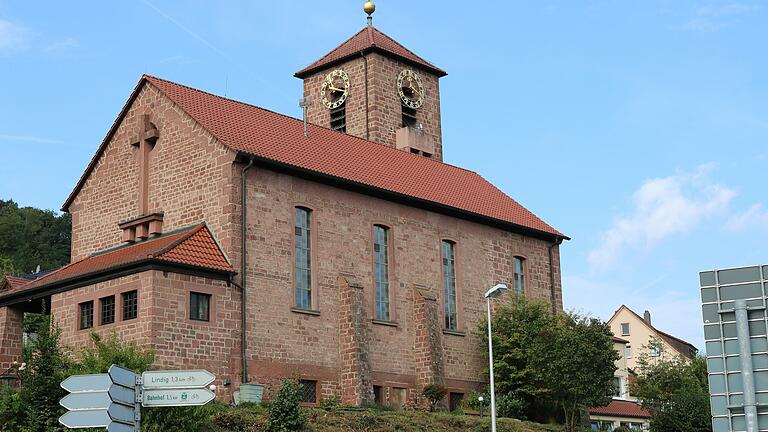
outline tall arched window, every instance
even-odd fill
[[[301,207],[296,207],[295,212],[295,305],[297,308],[310,310],[312,307],[312,294],[311,253],[311,210]]]
[[[442,259],[443,284],[444,292],[444,306],[445,328],[449,330],[458,330],[457,300],[456,283],[455,254],[455,243],[448,240],[441,241]]]
[[[379,225],[374,225],[373,231],[374,243],[374,269],[375,291],[375,319],[385,321],[391,320],[390,311],[389,262],[389,228]]]
[[[513,268],[514,268],[514,286],[515,292],[518,297],[524,296],[525,292],[525,258],[519,256],[515,256]]]

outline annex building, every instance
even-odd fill
[[[465,393],[483,385],[486,360],[476,328],[485,315],[484,291],[498,283],[507,283],[517,294],[550,302],[554,310],[562,309],[559,244],[568,238],[476,173],[443,162],[439,81],[446,73],[369,24],[351,38],[294,75],[305,83],[307,129],[301,120],[151,76],[142,76],[62,208],[72,215],[72,263],[43,275],[9,277],[0,283],[0,370],[22,356],[22,314],[41,310],[43,304],[63,330],[63,343],[74,348],[89,342],[89,333],[117,333],[122,339],[155,349],[158,368],[205,368],[216,374],[220,397],[228,400],[242,382],[265,384],[295,374],[301,378],[307,403],[331,397],[353,404],[377,402],[396,406],[415,402],[425,384],[441,383],[450,390],[449,403],[457,404]]]

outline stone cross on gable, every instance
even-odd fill
[[[152,151],[156,142],[159,137],[159,133],[156,127],[150,122],[148,113],[140,116],[139,125],[139,131],[136,136],[131,145],[138,147],[139,181],[139,188],[138,199],[139,215],[144,215],[148,213],[149,209],[149,164]]]

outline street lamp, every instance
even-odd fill
[[[504,284],[498,284],[485,293],[485,298],[487,302],[488,335],[489,362],[490,370],[490,386],[491,408],[491,416],[492,432],[496,432],[496,411],[495,400],[494,377],[493,357],[492,336],[491,309],[491,298],[497,298],[507,291],[508,287]]]

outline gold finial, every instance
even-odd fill
[[[368,24],[371,25],[372,23],[372,15],[375,11],[376,7],[373,1],[367,1],[364,5],[364,11],[368,16]]]

